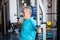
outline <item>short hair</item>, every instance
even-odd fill
[[[22,8],[22,12],[26,7],[27,11],[29,9],[31,12],[32,14],[32,10],[30,6],[23,6]]]

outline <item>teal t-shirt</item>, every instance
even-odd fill
[[[24,20],[23,24],[22,25],[20,36],[20,40],[35,40],[36,34],[36,22],[33,18],[32,16],[30,19]]]

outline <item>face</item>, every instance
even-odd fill
[[[23,17],[24,19],[28,19],[30,17],[30,13],[28,9],[28,12],[27,9],[23,9],[22,14],[23,12]]]

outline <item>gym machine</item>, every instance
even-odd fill
[[[45,9],[41,0],[32,0],[34,1],[31,0],[31,5],[33,9],[32,12],[33,10],[32,15],[33,13],[33,17],[35,17],[37,23],[37,27],[41,27],[42,31],[41,34],[36,34],[38,35],[38,39],[36,40],[46,40],[46,14]]]

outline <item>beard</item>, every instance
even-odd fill
[[[29,19],[31,17],[26,16],[22,17],[25,19]]]
[[[25,16],[22,18],[27,19],[27,17]]]

